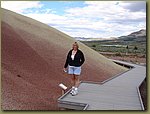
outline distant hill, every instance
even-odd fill
[[[74,37],[76,40],[81,41],[106,41],[117,40],[115,41],[119,40],[122,41],[120,40],[127,41],[146,41],[146,30],[144,29],[140,29],[142,30],[137,31],[125,36],[116,37],[104,38],[92,38],[78,37]]]
[[[63,82],[67,87],[71,88],[71,77],[63,72],[63,68],[68,51],[72,48],[72,44],[77,40],[47,25],[32,19],[7,10],[1,9],[1,13],[2,17],[1,22],[1,74],[2,86],[1,90],[2,102],[2,110],[58,110],[57,104],[57,100],[61,95],[61,90],[58,85]],[[85,63],[82,68],[81,79],[85,81],[94,81],[98,82],[103,81],[113,76],[123,72],[127,70],[127,69],[123,67],[116,64],[92,49],[78,41],[80,49],[81,49],[85,55]]]
[[[116,40],[123,41],[131,41],[142,42],[146,42],[146,30],[142,29],[142,30],[137,31],[130,34],[126,36],[122,36],[118,37],[118,39]]]
[[[91,38],[79,37],[74,37],[76,40],[81,41],[100,41],[107,40],[111,40],[118,39],[114,37],[106,38]]]
[[[134,32],[128,35],[129,36],[139,37],[142,36],[146,36],[146,30],[144,29],[142,29],[136,32]]]

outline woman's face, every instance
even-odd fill
[[[75,44],[73,44],[73,49],[76,50],[77,50],[78,46]]]

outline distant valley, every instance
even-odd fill
[[[115,59],[129,62],[136,63],[146,63],[146,30],[141,30],[137,31],[125,36],[121,36],[117,38],[101,40],[91,40],[90,38],[90,41],[80,41],[91,48],[95,50],[99,53],[103,55],[108,58],[113,59]]]
[[[104,38],[92,38],[78,37],[74,37],[76,40],[81,41],[103,41],[107,40],[107,41],[111,40],[118,41],[116,40],[121,41],[146,41],[146,30],[144,29],[140,29],[142,30],[137,31],[125,36],[116,37]]]

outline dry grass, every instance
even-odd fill
[[[107,52],[109,53],[106,52],[105,53],[101,53],[101,54],[110,59],[112,59],[124,61],[133,63],[138,64],[146,65],[146,57],[141,55],[129,54],[130,55],[123,54],[125,55],[122,54],[121,56],[117,56],[116,53],[111,53]]]

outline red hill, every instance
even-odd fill
[[[5,110],[58,110],[57,103],[57,98],[61,95],[61,91],[57,84],[62,82],[69,87],[71,86],[70,77],[63,73],[62,70],[66,57],[67,52],[71,49],[72,43],[76,41],[69,36],[53,28],[32,19],[15,13],[7,10],[2,9],[1,34],[2,32],[1,40],[2,44],[2,109]],[[85,59],[86,59],[81,76],[83,81],[93,81],[100,82],[126,70],[126,69],[122,67],[117,65],[98,53],[83,44],[79,42],[80,49],[82,50],[85,55]]]

